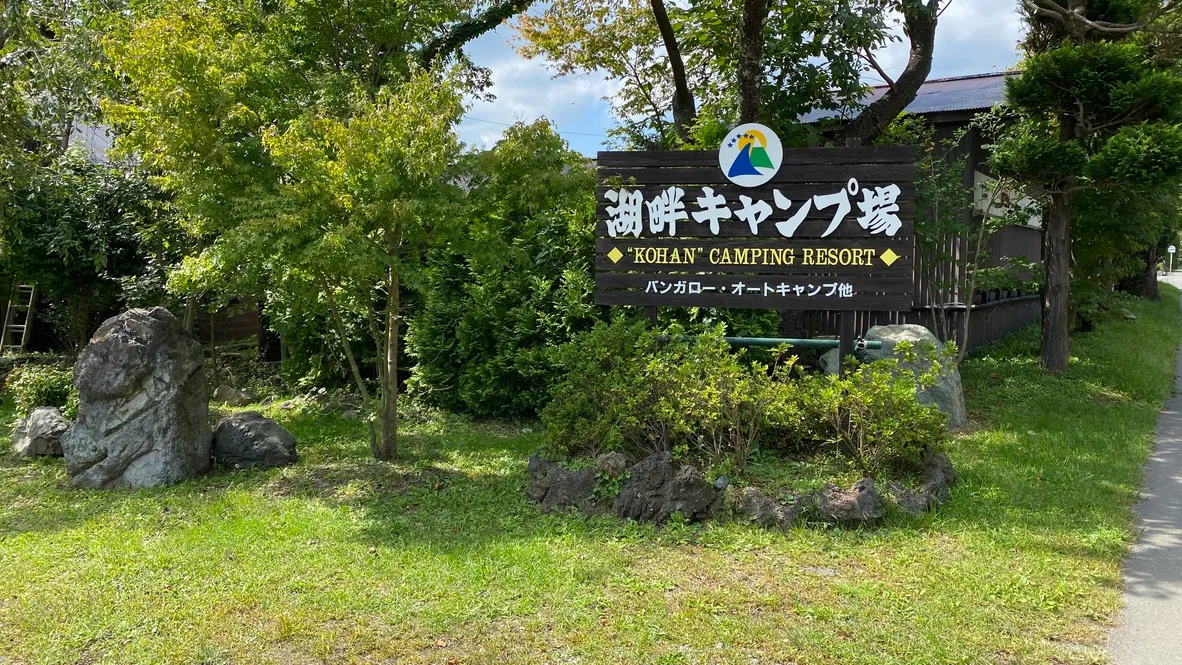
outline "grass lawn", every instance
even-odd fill
[[[643,526],[606,517],[544,516],[524,498],[524,464],[540,437],[524,428],[425,420],[408,424],[399,465],[368,462],[363,425],[324,415],[274,412],[301,441],[301,463],[281,471],[221,474],[170,489],[130,492],[69,490],[60,460],[26,463],[0,452],[0,663],[689,663],[794,664],[1102,663],[1104,632],[1119,606],[1120,562],[1130,543],[1131,510],[1158,409],[1172,389],[1175,351],[1182,333],[1178,291],[1165,286],[1163,303],[1138,305],[1136,321],[1115,321],[1074,339],[1071,373],[1051,379],[1038,372],[1036,331],[1027,331],[967,362],[963,372],[974,430],[957,438],[950,452],[962,475],[949,505],[919,520],[893,515],[882,528],[846,531],[814,527],[782,533],[736,524]]]

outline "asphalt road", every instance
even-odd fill
[[[1139,537],[1126,564],[1124,599],[1126,604],[1118,619],[1118,625],[1109,635],[1108,652],[1115,665],[1182,665],[1182,394],[1175,394],[1167,403],[1157,422],[1155,449],[1145,467],[1142,499],[1136,506],[1137,525]],[[1176,392],[1182,393],[1182,348],[1177,363]],[[1175,274],[1162,279],[1182,289],[1182,275]]]

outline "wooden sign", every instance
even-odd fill
[[[599,152],[598,161],[596,268],[596,304],[654,306],[697,306],[791,310],[907,310],[912,308],[913,289],[916,150],[910,147],[871,147],[782,150],[769,129],[752,125],[735,128],[719,152]]]

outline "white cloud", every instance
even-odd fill
[[[594,153],[603,144],[605,131],[611,125],[610,106],[604,99],[618,91],[618,83],[593,76],[570,76],[555,78],[542,60],[525,60],[507,44],[511,29],[503,26],[497,30],[476,40],[470,49],[475,61],[490,68],[493,73],[493,102],[474,101],[459,131],[461,139],[470,144],[488,147],[501,137],[503,126],[520,121],[531,122],[543,116],[551,120],[573,148],[588,154]]]

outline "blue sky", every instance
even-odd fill
[[[503,26],[471,43],[468,50],[475,61],[491,68],[493,75],[495,102],[474,102],[460,128],[460,137],[470,145],[489,146],[499,138],[505,125],[521,120],[528,121],[544,116],[551,120],[573,148],[591,156],[604,146],[606,130],[613,125],[609,107],[603,99],[615,90],[615,83],[596,75],[554,78],[543,60],[529,61],[516,54],[509,43],[514,35],[510,26]],[[939,20],[931,78],[936,78],[999,71],[1013,66],[1017,60],[1016,44],[1020,36],[1021,24],[1014,0],[953,0]],[[907,42],[891,44],[877,55],[880,63],[893,77],[903,70],[907,57]]]

